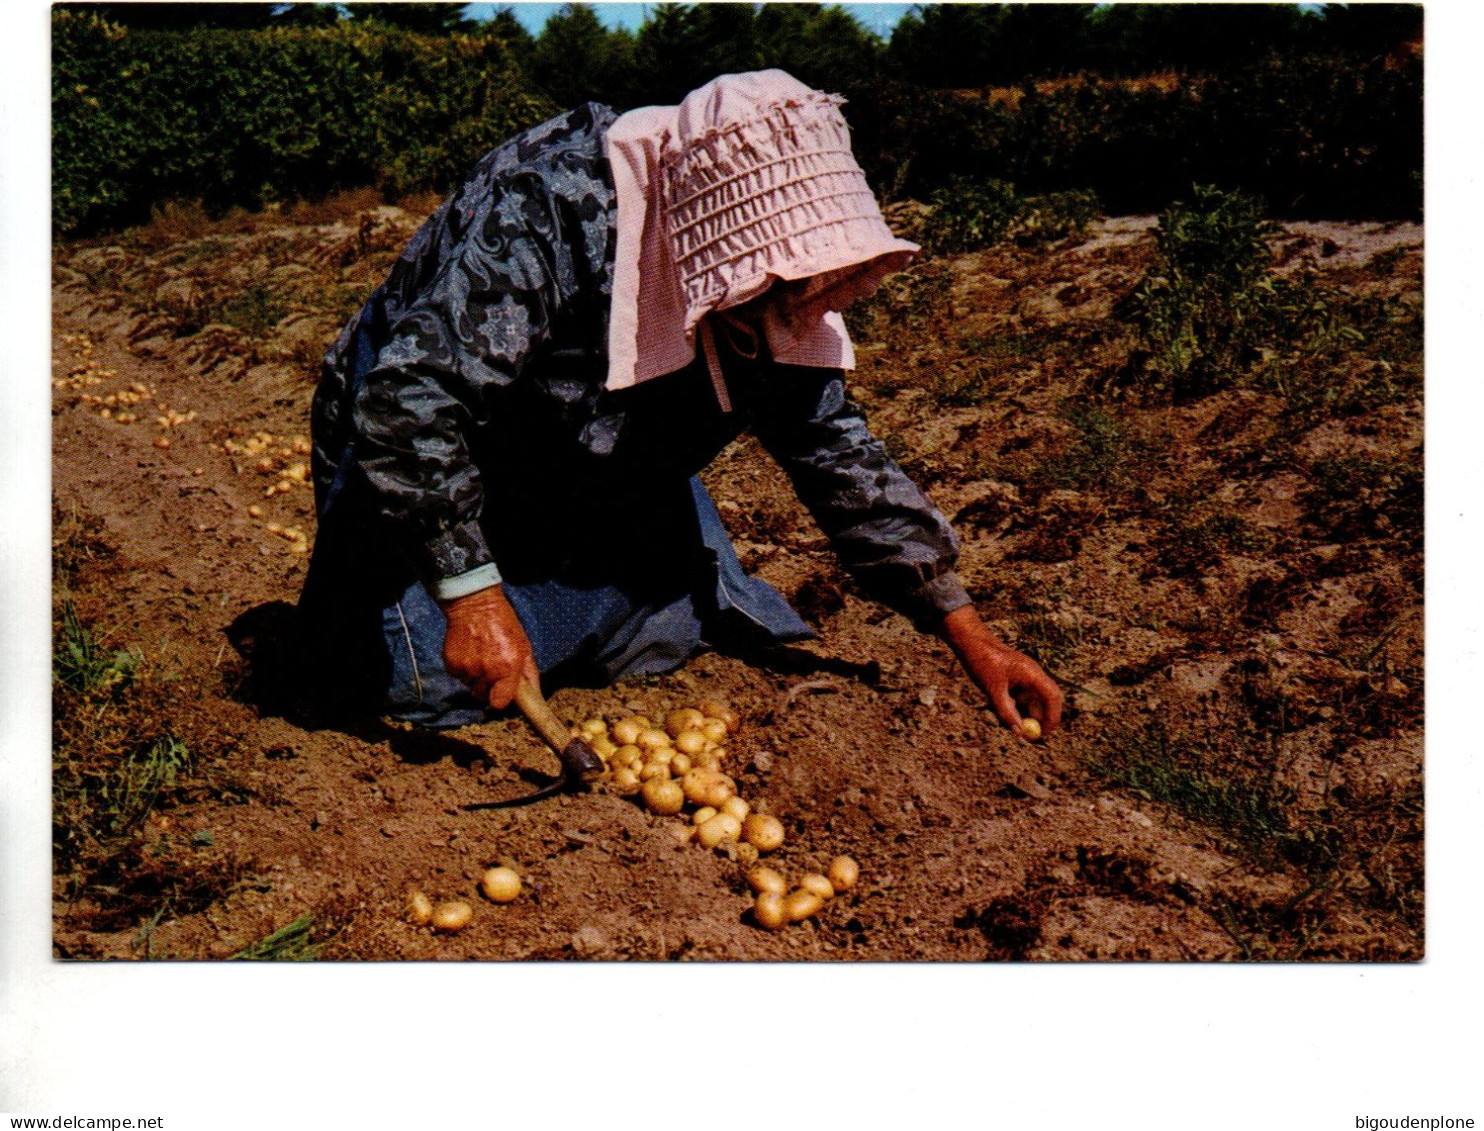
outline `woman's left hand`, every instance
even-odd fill
[[[1003,725],[1027,738],[1023,723],[1026,715],[1037,721],[1043,735],[1048,736],[1059,727],[1064,697],[1055,681],[1031,658],[1007,646],[991,633],[971,605],[966,605],[947,615],[943,623],[943,634],[974,681],[988,696],[992,706]]]

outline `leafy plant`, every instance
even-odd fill
[[[1241,516],[1223,510],[1199,518],[1184,518],[1173,523],[1163,533],[1155,561],[1172,576],[1188,576],[1207,571],[1218,565],[1225,553],[1259,553],[1271,548],[1272,541],[1269,535]]]
[[[1039,482],[1055,487],[1080,489],[1095,485],[1105,487],[1115,484],[1126,476],[1124,463],[1134,446],[1126,425],[1104,407],[1078,404],[1070,408],[1064,416],[1077,432],[1073,443],[1053,460],[1048,460],[1036,470],[1034,477]]]
[[[55,645],[53,659],[54,679],[59,686],[69,691],[85,695],[101,690],[108,691],[128,682],[134,674],[140,658],[136,653],[125,651],[111,651],[99,645],[89,628],[80,621],[72,601],[63,602],[61,624]]]
[[[1050,193],[1027,198],[1020,213],[1012,224],[1009,235],[1018,244],[1025,246],[1051,243],[1084,233],[1091,222],[1101,214],[1102,209],[1096,193],[1090,190],[1076,190]]]
[[[923,241],[925,248],[933,254],[958,254],[989,247],[1003,239],[1025,206],[1011,183],[996,179],[980,181],[961,176],[954,178],[932,197],[933,210],[923,225]]]
[[[109,23],[91,11],[53,8],[53,219],[59,233],[142,221],[153,207],[172,199],[202,199],[217,211],[377,183],[394,195],[426,187],[448,189],[484,151],[555,112],[554,105],[526,86],[500,35],[421,36],[383,23],[350,21],[325,26],[230,30],[202,27],[174,31],[131,29]]]
[[[1146,381],[1182,400],[1232,385],[1259,355],[1272,327],[1269,313],[1273,290],[1269,274],[1271,259],[1269,240],[1279,231],[1277,224],[1263,217],[1261,203],[1251,196],[1197,185],[1189,204],[1176,204],[1162,213],[1155,235],[1159,258],[1130,298],[1132,321],[1147,355],[1143,364]]]
[[[313,915],[306,915],[228,956],[228,960],[281,961],[309,961],[318,958],[325,944],[314,941],[313,937],[316,921]]]
[[[1292,792],[1260,778],[1233,769],[1219,774],[1207,767],[1205,753],[1191,743],[1172,739],[1160,725],[1152,724],[1143,729],[1128,728],[1108,730],[1099,736],[1090,765],[1095,775],[1108,785],[1133,791],[1157,802],[1166,803],[1188,818],[1227,831],[1247,847],[1261,852],[1273,850],[1293,834],[1286,811],[1294,799]]]

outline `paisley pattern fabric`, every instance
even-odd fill
[[[408,244],[385,281],[329,351],[313,404],[314,478],[323,528],[332,505],[385,532],[375,543],[407,559],[429,587],[493,562],[515,584],[607,569],[643,576],[643,556],[615,555],[615,538],[641,546],[650,526],[667,532],[695,519],[689,479],[748,427],[785,469],[842,560],[869,593],[928,628],[968,598],[953,571],[958,546],[946,521],[870,435],[860,411],[845,395],[843,372],[778,365],[753,350],[724,348],[722,361],[734,412],[721,412],[704,361],[631,389],[605,390],[617,210],[602,138],[616,116],[610,108],[589,104],[534,128],[486,155]]]

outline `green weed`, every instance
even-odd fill
[[[1304,316],[1296,315],[1288,322],[1291,349],[1266,359],[1253,374],[1253,386],[1283,400],[1284,434],[1291,439],[1326,420],[1356,416],[1414,397],[1421,392],[1422,316],[1418,306],[1394,297],[1359,297],[1309,280],[1303,285],[1317,296],[1311,305],[1319,312],[1306,328]]]
[[[1089,764],[1095,776],[1110,786],[1133,791],[1153,801],[1168,804],[1185,817],[1229,833],[1249,849],[1268,853],[1293,834],[1285,811],[1295,795],[1263,779],[1230,771],[1218,775],[1207,766],[1208,754],[1189,742],[1172,740],[1161,725],[1152,724],[1145,729],[1110,730],[1101,735]]]
[[[1047,671],[1065,675],[1071,667],[1074,654],[1086,644],[1099,642],[1101,637],[1094,623],[1079,616],[1055,615],[1053,611],[1065,600],[1065,594],[1050,594],[1050,602],[1031,599],[1023,603],[1017,616],[1018,647],[1034,659]]]
[[[110,832],[118,833],[136,826],[156,805],[163,793],[174,788],[178,778],[191,764],[190,750],[177,737],[167,734],[156,739],[138,752],[122,761],[112,776],[100,783],[95,800],[108,815],[107,822]]]
[[[289,307],[283,296],[272,287],[263,283],[254,283],[223,303],[213,312],[215,316],[211,321],[219,321],[236,327],[253,336],[263,336],[275,327],[289,312]]]
[[[1032,478],[1046,486],[1077,489],[1106,488],[1122,481],[1127,475],[1126,460],[1135,447],[1126,424],[1108,410],[1094,405],[1073,405],[1063,416],[1077,430],[1074,442],[1054,458],[1046,461],[1036,469]]]
[[[932,210],[923,225],[922,244],[931,255],[954,255],[980,250],[1008,240],[1023,246],[1041,245],[1081,234],[1102,210],[1096,194],[1088,190],[1059,192],[1027,197],[1019,195],[1011,183],[997,179],[979,180],[957,176],[932,196]]]
[[[1083,234],[1091,222],[1102,213],[1101,205],[1096,194],[1088,189],[1052,193],[1026,198],[1020,214],[1012,224],[1009,233],[1010,238],[1022,246],[1043,245]]]
[[[1198,519],[1188,518],[1177,520],[1164,530],[1155,559],[1157,565],[1171,577],[1190,576],[1205,573],[1218,566],[1226,555],[1233,553],[1253,554],[1266,552],[1272,545],[1272,537],[1243,517],[1226,511],[1219,511]]]
[[[1243,194],[1197,185],[1189,204],[1176,204],[1162,214],[1155,235],[1159,258],[1131,296],[1128,308],[1143,351],[1143,382],[1180,400],[1199,396],[1230,385],[1256,360],[1271,328],[1267,314],[1272,288],[1268,275],[1271,259],[1269,240],[1279,232],[1277,224],[1262,217],[1260,201]]]
[[[56,636],[53,657],[54,680],[62,689],[82,695],[113,691],[132,680],[141,658],[137,652],[109,650],[100,645],[90,630],[82,624],[71,601],[65,600],[62,607],[61,624]]]
[[[951,268],[939,261],[918,261],[906,270],[888,277],[873,296],[852,304],[843,314],[851,334],[863,340],[884,339],[899,353],[904,344],[903,338],[921,334],[946,317],[954,278]]]
[[[314,915],[305,915],[284,927],[277,929],[266,936],[228,956],[229,960],[274,961],[309,961],[318,958],[325,944],[314,940],[313,935],[316,925]]]
[[[1010,183],[998,179],[978,180],[959,176],[952,179],[932,196],[933,209],[925,222],[922,235],[923,246],[931,255],[951,255],[974,251],[991,246],[1001,241],[1024,209],[1024,202]]]
[[[1340,539],[1395,536],[1405,538],[1420,538],[1424,521],[1423,461],[1419,450],[1409,459],[1389,459],[1361,453],[1351,453],[1315,460],[1308,469],[1312,486],[1305,499],[1318,522]]]

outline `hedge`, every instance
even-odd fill
[[[210,206],[259,205],[268,200],[318,195],[333,189],[379,184],[392,193],[451,184],[485,150],[555,111],[548,101],[527,89],[499,39],[476,36],[424,37],[382,26],[364,27],[348,21],[331,27],[163,32],[124,30],[89,14],[56,9],[53,16],[53,222],[59,232],[114,226],[147,217],[152,205],[171,198],[200,199]]]
[[[200,199],[213,208],[319,195],[333,189],[376,185],[393,195],[416,189],[447,189],[486,149],[559,109],[524,76],[501,39],[493,35],[423,36],[359,20],[316,29],[127,31],[85,12],[58,8],[53,13],[54,224],[58,233],[84,232],[144,220],[153,206],[170,199]],[[831,86],[848,94],[857,155],[883,196],[926,198],[959,178],[1007,181],[1028,195],[1091,189],[1109,212],[1156,212],[1200,183],[1256,194],[1279,216],[1394,219],[1420,216],[1422,196],[1422,67],[1419,55],[1388,58],[1277,58],[1214,75],[1168,75],[1163,81],[1074,78],[998,92],[933,90],[882,77],[841,74]],[[651,73],[675,70],[661,59],[649,61]]]

